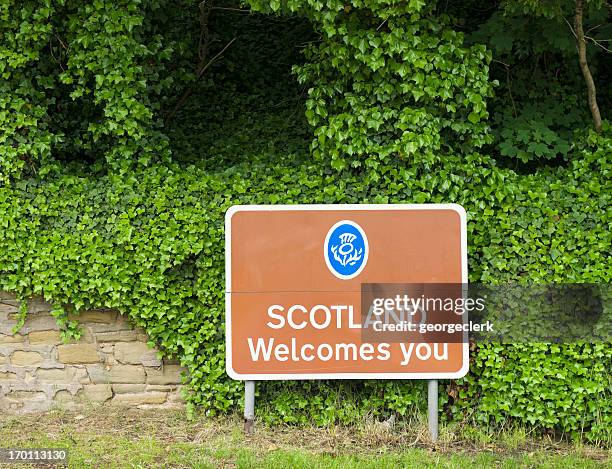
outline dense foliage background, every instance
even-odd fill
[[[214,414],[239,407],[243,386],[224,375],[224,277],[223,214],[230,205],[241,203],[399,203],[458,202],[468,210],[470,282],[609,282],[611,278],[612,129],[607,119],[611,101],[610,5],[601,1],[479,1],[362,0],[248,0],[244,6],[231,1],[99,0],[0,0],[0,286],[26,298],[39,293],[56,304],[54,312],[67,338],[78,336],[77,312],[94,307],[116,308],[148,331],[152,340],[189,369],[190,403]],[[475,345],[468,377],[444,384],[441,401],[447,418],[470,423],[525,424],[609,442],[612,425],[611,347],[610,343]],[[262,418],[270,422],[346,423],[409,413],[425,403],[423,386],[414,382],[263,382],[259,387]],[[582,6],[583,41],[602,122],[597,126],[580,51],[577,6]]]

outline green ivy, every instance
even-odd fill
[[[446,18],[431,15],[431,8],[420,1],[377,1],[364,4],[360,1],[347,2],[289,1],[285,3],[250,1],[251,6],[262,11],[284,9],[307,17],[325,40],[306,48],[307,63],[295,68],[299,82],[310,84],[305,114],[315,133],[311,148],[315,158],[330,158],[333,168],[366,167],[375,178],[380,166],[397,158],[399,164],[406,164],[416,158],[426,158],[458,150],[474,149],[492,141],[488,131],[486,100],[493,92],[487,71],[490,55],[481,44],[466,48],[463,44],[463,36],[448,27]]]
[[[53,144],[59,137],[50,132],[46,110],[48,103],[44,90],[47,84],[45,80],[41,80],[31,71],[40,61],[42,50],[50,39],[52,28],[49,20],[54,12],[51,1],[25,2],[3,0],[0,5],[0,184],[6,183],[11,176],[20,174],[24,168],[34,169],[38,163],[49,158]]]
[[[609,282],[610,160],[596,151],[588,165],[586,157],[572,172],[558,172],[524,179],[509,171],[474,164],[462,169],[452,158],[441,159],[427,171],[397,169],[377,183],[365,184],[357,175],[327,173],[321,166],[293,159],[238,165],[218,173],[200,169],[156,166],[129,177],[88,178],[68,176],[41,184],[30,179],[0,190],[3,231],[0,254],[1,287],[27,295],[42,294],[60,304],[72,304],[77,311],[94,307],[116,308],[147,330],[152,343],[159,344],[167,355],[178,357],[190,372],[191,402],[213,412],[225,412],[237,406],[242,394],[241,384],[228,379],[224,370],[224,253],[223,213],[235,203],[388,203],[453,201],[463,204],[469,213],[470,281],[500,282],[528,277],[534,281]],[[458,419],[470,414],[479,421],[511,419],[572,432],[590,428],[598,438],[609,428],[611,401],[608,370],[612,349],[609,344],[588,345],[482,346],[474,356],[471,375],[459,382],[461,392],[455,401],[446,403]],[[366,414],[401,413],[424,400],[421,385],[402,383],[276,383],[261,385],[266,420],[300,423],[311,419],[319,424],[353,421]],[[563,374],[561,381],[546,378]]]
[[[422,0],[328,1],[248,1],[253,10],[271,15],[244,14],[228,3],[234,18],[222,16],[225,3],[211,13],[213,54],[237,37],[221,63],[213,63],[204,79],[196,81],[193,74],[200,37],[198,3],[135,0],[79,2],[68,0],[53,2],[0,0],[0,289],[13,291],[23,298],[40,294],[54,304],[53,312],[66,338],[78,337],[78,313],[89,308],[115,308],[147,331],[151,342],[188,369],[189,405],[214,414],[239,408],[243,386],[225,375],[224,312],[224,212],[233,204],[356,203],[460,203],[467,209],[470,281],[487,283],[522,282],[609,283],[612,276],[610,258],[612,210],[612,137],[607,121],[601,135],[580,131],[568,135],[534,114],[538,127],[521,122],[491,131],[488,107],[496,87],[487,73],[492,53],[482,44],[468,44],[450,18]],[[449,383],[440,400],[448,418],[492,424],[521,423],[609,441],[612,409],[610,378],[611,344],[570,344],[479,345],[472,353],[471,373],[464,379]],[[267,382],[259,385],[261,418],[269,422],[332,424],[407,414],[425,403],[423,383],[366,381],[324,382]],[[564,158],[564,166],[541,166],[525,175],[502,167],[486,152],[492,142],[501,147],[507,140],[508,156],[531,160]],[[168,112],[189,88],[194,97],[167,123]],[[270,38],[277,34],[292,47],[271,47]],[[303,62],[289,49],[301,46],[308,39]],[[302,86],[289,81],[290,65]],[[266,59],[261,45],[274,49]],[[249,50],[246,60],[238,50]]]

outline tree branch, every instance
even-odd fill
[[[575,7],[574,27],[573,32],[576,39],[579,59],[579,63],[587,88],[587,94],[589,107],[593,118],[595,129],[598,133],[601,132],[602,120],[596,98],[596,90],[594,81],[588,64],[586,52],[586,40],[583,28],[583,0],[575,0]]]
[[[590,41],[594,44],[599,47],[606,52],[611,53],[612,53],[612,50],[604,46],[601,42],[609,42],[612,40],[605,40],[603,39],[597,40],[589,36],[585,35],[585,39]]]
[[[207,63],[201,68],[197,75],[198,79],[202,77],[207,68],[215,62],[232,44],[237,38],[235,36],[230,42],[226,44],[226,46]]]
[[[204,0],[199,3],[198,7],[200,12],[200,35],[198,45],[198,63],[195,72],[195,82],[202,78],[205,72],[231,45],[237,38],[233,38],[219,53],[217,53],[212,59],[208,60],[210,48],[210,33],[208,25],[211,12],[214,9],[222,9],[213,5],[213,0]],[[172,118],[184,104],[193,92],[193,85],[187,88],[178,100],[172,110],[165,115],[164,122],[166,123],[172,119]]]
[[[183,94],[179,99],[170,113],[166,116],[165,121],[167,124],[171,119],[178,111],[184,104],[193,92],[193,87],[189,87]],[[209,61],[205,65],[201,66],[197,72],[196,81],[200,79],[204,74],[208,67],[214,63],[231,45],[237,38],[235,37],[217,54]]]

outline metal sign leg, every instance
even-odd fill
[[[244,429],[245,433],[249,434],[253,433],[254,426],[255,406],[255,381],[245,381],[245,395],[244,418]]]
[[[436,442],[438,435],[438,380],[428,380],[428,420],[430,435],[433,442]]]

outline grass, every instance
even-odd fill
[[[522,429],[509,430],[496,435],[473,429],[467,431],[458,427],[443,427],[437,445],[428,441],[426,425],[418,420],[401,428],[373,422],[357,427],[257,427],[254,435],[244,436],[241,422],[237,416],[222,418],[200,418],[189,422],[181,411],[123,410],[106,407],[93,407],[78,413],[60,410],[41,415],[14,416],[0,415],[0,447],[61,447],[69,450],[69,467],[138,468],[160,467],[231,468],[423,468],[521,468],[525,467],[592,468],[612,467],[610,453],[600,448],[556,442],[548,438],[537,438]]]

